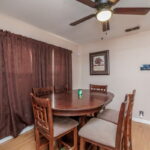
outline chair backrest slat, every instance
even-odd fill
[[[107,93],[107,85],[96,85],[90,84],[90,92],[94,92]]]
[[[118,122],[117,128],[116,139],[116,148],[117,150],[121,150],[122,141],[124,134],[125,122],[125,118],[127,109],[127,105],[128,95],[126,95],[125,98],[124,102],[122,103],[120,108]]]
[[[132,115],[134,103],[136,90],[133,90],[132,94],[128,94],[128,100],[129,98],[128,103],[128,107],[126,115],[125,124],[124,134],[125,146],[126,149],[130,149],[132,148],[128,148],[133,146],[130,144],[132,144],[130,140],[132,135],[132,130],[131,132],[132,128]]]
[[[132,94],[129,94],[129,102],[128,106],[127,115],[126,119],[129,121],[130,120],[132,120],[132,116],[133,108],[135,97],[136,89],[135,91],[134,89]]]

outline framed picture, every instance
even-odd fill
[[[104,50],[106,51],[103,51],[92,53],[89,54],[90,60],[90,75],[109,75],[109,50]]]

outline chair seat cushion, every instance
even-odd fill
[[[115,110],[111,109],[105,109],[104,111],[99,113],[97,116],[97,118],[105,120],[116,124],[118,123],[119,112]]]
[[[114,124],[110,122],[96,118],[93,118],[91,119],[81,128],[79,132],[79,136],[83,137],[84,138],[88,139],[94,142],[109,146],[114,148],[115,147],[116,135],[117,129],[117,125]]]
[[[78,122],[73,119],[72,119],[68,117],[54,117],[54,137],[56,137],[74,128],[78,126]]]

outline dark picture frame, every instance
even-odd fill
[[[102,51],[91,53],[89,54],[90,64],[90,75],[108,75],[110,74],[109,67],[109,50],[104,50],[106,51]]]

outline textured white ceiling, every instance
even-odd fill
[[[112,19],[110,20],[110,24],[111,30],[106,34],[102,32],[102,28],[100,23],[94,18],[78,25],[73,27],[68,24],[97,11],[93,9],[80,3],[75,0],[0,0],[0,13],[6,14],[13,17],[17,18],[21,20],[48,31],[59,35],[64,37],[77,43],[84,43],[99,40],[103,37],[106,39],[117,37],[133,33],[124,33],[124,29],[135,26],[140,25],[141,27],[140,31],[149,30],[150,28],[150,13],[144,16],[128,15],[113,15]],[[121,6],[119,7],[150,7],[150,0],[120,0],[120,2],[113,7]]]

